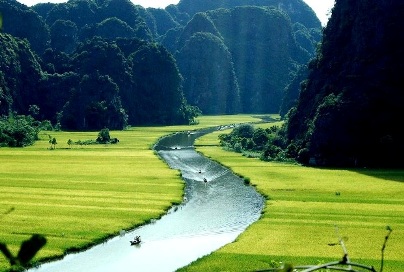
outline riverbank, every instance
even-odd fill
[[[268,269],[274,265],[279,267],[281,263],[290,263],[296,265],[320,263],[341,260],[344,251],[338,244],[335,227],[337,225],[346,245],[351,260],[374,266],[378,270],[380,266],[381,250],[388,225],[394,230],[386,245],[384,271],[399,272],[404,266],[403,254],[404,250],[404,170],[346,169],[348,170],[312,168],[289,164],[264,162],[257,159],[243,157],[239,154],[223,150],[219,147],[217,137],[221,132],[215,132],[199,139],[196,143],[197,150],[207,156],[225,165],[241,176],[247,177],[259,192],[267,196],[266,207],[260,220],[251,226],[234,242],[182,269],[179,271],[252,271]]]
[[[94,272],[131,271],[135,263],[136,271],[172,272],[203,256],[207,255],[226,244],[233,242],[241,232],[260,217],[263,206],[263,198],[251,186],[245,186],[242,180],[218,164],[202,156],[193,149],[194,140],[212,129],[204,131],[200,130],[191,133],[185,132],[172,134],[161,139],[154,148],[160,157],[173,169],[180,170],[182,178],[185,182],[184,202],[174,207],[160,219],[129,232],[83,252],[66,256],[63,260],[42,265],[37,269],[27,270],[31,272]],[[141,244],[134,246],[129,246],[129,242],[136,236],[141,237]],[[209,181],[204,182],[203,178]]]
[[[69,138],[74,142],[96,139],[98,132],[41,132],[39,141],[32,146],[24,148],[1,148],[0,157],[0,206],[4,210],[0,212],[1,220],[0,237],[14,255],[18,253],[21,243],[35,233],[43,234],[47,240],[46,246],[40,250],[34,261],[59,258],[69,252],[82,250],[118,234],[123,230],[132,229],[162,216],[174,204],[182,201],[184,184],[178,172],[169,168],[164,162],[157,157],[151,147],[162,136],[179,131],[191,130],[232,123],[257,121],[258,119],[245,115],[219,117],[203,116],[199,118],[199,124],[195,126],[149,127],[136,127],[123,131],[111,131],[111,136],[120,140],[119,144],[109,145],[67,145]],[[0,271],[6,271],[9,267],[7,259],[0,254]],[[49,150],[49,135],[57,139],[56,150]]]

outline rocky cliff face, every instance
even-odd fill
[[[311,71],[307,83],[301,92],[298,105],[291,115],[288,125],[288,138],[299,146],[301,160],[306,162],[311,158],[312,162],[327,165],[350,165],[354,166],[367,165],[403,165],[404,135],[398,121],[404,114],[404,83],[402,75],[404,56],[403,48],[399,41],[404,40],[402,17],[404,13],[404,2],[399,0],[386,1],[366,0],[337,0],[330,20],[325,30],[320,54],[310,64]]]
[[[120,95],[128,98],[121,100],[130,121],[154,123],[147,115],[150,111],[145,105],[134,101],[153,100],[151,93],[163,94],[153,88],[170,93],[166,88],[175,88],[177,93],[183,92],[190,104],[197,106],[206,114],[255,113],[278,113],[285,88],[301,66],[314,56],[315,46],[321,36],[321,26],[313,11],[301,0],[183,0],[177,5],[171,5],[165,9],[148,9],[135,5],[129,0],[72,0],[59,4],[38,4],[30,8],[13,0],[0,0],[0,12],[3,16],[3,31],[19,39],[26,39],[37,57],[42,73],[31,81],[40,80],[40,96],[26,87],[25,101],[18,109],[34,104],[40,106],[43,117],[56,121],[55,113],[60,111],[67,94],[77,86],[77,76],[81,77],[97,72],[98,76],[88,77],[97,86],[107,74],[118,86]],[[150,67],[154,82],[144,83],[140,67],[133,68],[128,65],[132,53],[136,53],[143,45],[151,49],[154,43],[163,45],[171,54],[162,54],[174,62],[177,84],[161,84],[168,72]],[[128,40],[128,44],[138,44],[124,50],[118,40]],[[80,50],[82,46],[90,41],[97,41],[92,49]],[[0,67],[0,82],[7,76]],[[29,73],[25,73],[13,79],[17,82]],[[188,111],[197,113],[197,108],[185,107]],[[158,58],[163,51],[158,51],[152,58]],[[62,93],[56,104],[57,92]],[[95,69],[81,69],[88,66]],[[165,122],[169,119],[158,117]],[[150,59],[150,64],[158,60]],[[72,71],[76,76],[69,76]],[[102,111],[102,106],[95,109]],[[67,90],[61,91],[63,85]]]
[[[296,72],[296,67],[306,63],[311,55],[297,44],[289,17],[276,8],[250,7],[237,7],[232,9],[220,9],[196,14],[185,27],[178,39],[177,47],[179,51],[176,55],[180,70],[184,78],[184,93],[189,101],[196,104],[204,113],[213,114],[235,113],[239,112],[252,113],[259,113],[278,112],[284,93],[284,89],[291,79],[290,74]],[[232,99],[241,99],[237,101],[228,101],[225,107],[218,107],[214,111],[206,105],[218,103],[212,100],[207,103],[199,103],[199,97],[207,92],[216,94],[212,97],[218,96],[227,97],[224,93],[232,94]],[[210,39],[198,39],[199,45],[194,44],[190,49],[188,44],[196,33],[205,33],[217,38],[215,49],[209,44]],[[207,81],[216,82],[208,85]],[[242,107],[235,107],[238,103]],[[206,70],[204,66],[211,67]],[[211,71],[208,75],[207,71]]]
[[[28,42],[14,37],[8,34],[0,33],[0,111],[0,115],[7,114],[14,109],[20,113],[28,113],[29,104],[26,98],[30,95],[35,94],[38,83],[41,76],[41,69],[38,57],[32,52]]]
[[[177,6],[179,12],[188,14],[192,17],[195,13],[224,8],[232,8],[240,6],[256,6],[265,7],[272,6],[284,11],[291,19],[293,23],[297,22],[301,22],[308,28],[318,28],[321,24],[315,14],[305,2],[301,0],[181,0]]]

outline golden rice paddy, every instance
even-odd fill
[[[6,244],[12,254],[17,255],[21,243],[35,233],[44,235],[48,243],[39,252],[35,260],[60,257],[69,251],[85,248],[117,234],[122,230],[128,230],[161,216],[175,203],[179,203],[182,199],[184,185],[178,171],[171,169],[150,149],[160,137],[175,132],[238,122],[250,122],[258,119],[245,115],[220,117],[204,116],[199,118],[199,126],[146,127],[134,127],[124,131],[110,131],[111,136],[120,139],[119,144],[97,145],[67,145],[69,138],[74,142],[97,139],[98,132],[40,132],[40,139],[32,146],[24,148],[0,148],[0,242]],[[0,271],[4,271],[10,267],[7,260],[0,252]],[[49,136],[56,138],[58,143],[55,150],[50,149]]]
[[[263,270],[279,266],[283,263],[298,265],[317,264],[333,261],[341,260],[344,253],[338,238],[342,238],[352,261],[374,266],[379,271],[382,246],[387,233],[386,226],[390,226],[393,231],[386,245],[384,271],[395,272],[404,271],[404,170],[378,169],[333,169],[315,168],[283,163],[265,162],[221,149],[218,145],[217,137],[220,132],[216,132],[197,139],[197,150],[229,167],[241,176],[248,177],[254,186],[267,197],[265,210],[260,220],[253,224],[234,242],[180,270],[183,271],[248,271]]]

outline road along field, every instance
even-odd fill
[[[240,175],[250,179],[251,183],[262,193],[267,196],[266,207],[261,219],[248,228],[236,241],[179,271],[253,271],[269,269],[274,266],[278,267],[283,263],[290,263],[294,265],[308,265],[341,260],[344,253],[338,238],[342,237],[352,261],[374,266],[379,272],[382,246],[387,233],[386,226],[390,226],[393,230],[386,244],[384,271],[395,272],[404,272],[404,170],[368,169],[331,169],[304,167],[297,165],[283,163],[265,162],[221,149],[218,145],[218,134],[224,132],[216,132],[197,139],[196,148],[205,155],[227,166]],[[335,231],[338,226],[339,236]]]
[[[41,132],[39,141],[32,146],[24,148],[0,148],[0,242],[5,243],[13,254],[17,255],[21,243],[35,233],[44,235],[48,241],[46,245],[38,254],[34,260],[59,257],[70,251],[78,251],[100,242],[111,236],[118,235],[121,230],[131,229],[163,215],[173,203],[179,203],[182,199],[184,184],[178,172],[169,168],[165,163],[156,156],[151,148],[160,137],[174,132],[234,123],[257,121],[258,119],[245,115],[235,116],[200,117],[198,126],[136,127],[123,131],[111,131],[110,135],[119,139],[119,144],[97,145],[67,145],[68,140],[76,141],[96,140],[98,132]],[[4,271],[10,267],[6,258],[0,252],[0,271]],[[50,149],[49,136],[56,138],[58,144],[54,150]]]

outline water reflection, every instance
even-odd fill
[[[81,253],[68,255],[63,260],[43,265],[37,269],[31,269],[31,271],[41,272],[50,271],[84,271],[89,272],[94,271],[173,271],[233,241],[246,227],[259,218],[263,205],[263,199],[251,186],[245,186],[242,180],[227,169],[195,152],[193,145],[195,138],[209,132],[207,129],[203,131],[179,133],[162,139],[155,149],[171,168],[180,169],[186,184],[184,201],[180,206],[172,208],[169,213],[154,223],[147,225]],[[136,246],[130,246],[130,241],[136,235],[141,235],[142,243]]]

